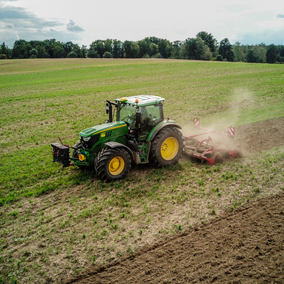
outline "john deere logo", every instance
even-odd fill
[[[106,138],[107,137],[110,137],[112,134],[112,130],[108,131],[105,133]]]
[[[101,137],[105,137],[105,132],[103,133],[101,133]]]

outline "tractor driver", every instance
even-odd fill
[[[150,116],[145,106],[142,106],[141,109],[141,116],[142,114],[141,120],[141,124],[142,132],[147,132],[147,131],[149,127],[149,123],[151,120]]]

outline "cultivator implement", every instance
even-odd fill
[[[205,132],[187,137],[184,138],[185,144],[185,153],[191,157],[198,159],[203,163],[207,161],[211,165],[217,162],[221,162],[228,159],[235,159],[237,155],[236,151],[232,149],[219,149],[214,146],[212,139],[210,136],[206,139],[200,141],[194,137],[201,136],[210,133],[214,133],[226,136],[234,140],[235,134],[235,127],[229,126],[226,133],[207,129],[200,126],[200,119],[196,117],[194,120],[194,125],[196,128],[206,130]]]

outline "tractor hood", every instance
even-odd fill
[[[127,134],[127,124],[123,121],[115,121],[117,122],[107,123],[99,125],[90,128],[84,129],[86,130],[81,131],[79,135],[82,137],[89,137],[98,134],[106,132],[112,130],[121,130],[121,132],[125,132],[121,129],[126,128],[126,132]]]

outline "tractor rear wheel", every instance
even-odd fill
[[[151,148],[150,155],[150,162],[155,166],[160,167],[165,166],[172,165],[177,163],[182,154],[183,148],[183,140],[181,132],[175,127],[165,128],[160,131],[156,136],[153,141]]]
[[[131,167],[131,159],[129,153],[125,150],[121,148],[104,148],[101,152],[100,151],[95,159],[94,164],[96,174],[99,179],[109,181],[113,181],[118,180],[124,178],[129,171]]]

